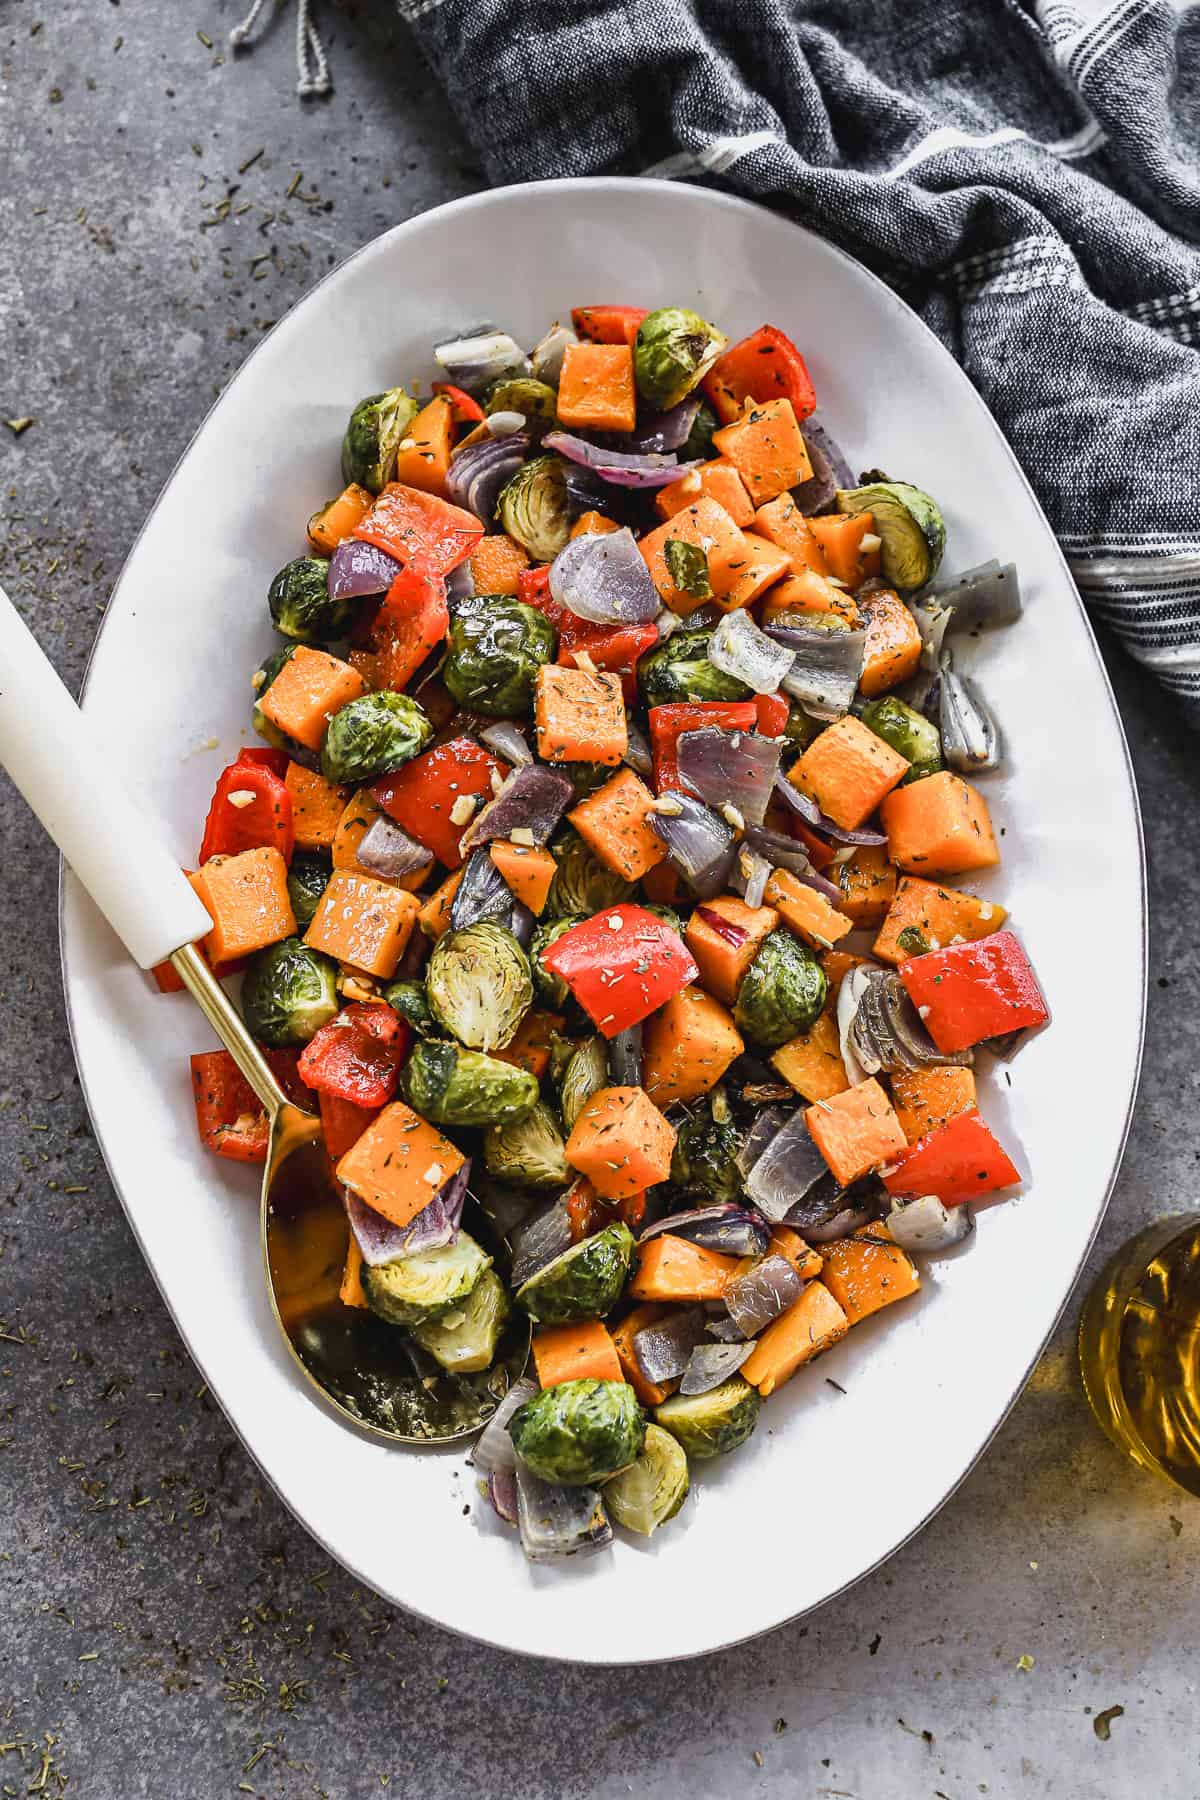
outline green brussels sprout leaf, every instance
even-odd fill
[[[497,503],[497,516],[502,528],[528,551],[535,561],[550,561],[567,542],[570,528],[565,477],[561,461],[552,455],[541,455],[524,464],[501,491]]]
[[[871,512],[876,533],[882,538],[881,569],[885,582],[911,593],[931,580],[941,561],[947,537],[941,511],[930,495],[906,482],[878,481],[851,490],[839,490],[836,497],[839,511],[852,514]]]
[[[470,1234],[460,1230],[454,1242],[373,1266],[364,1263],[362,1277],[364,1293],[373,1312],[391,1324],[411,1327],[441,1318],[465,1302],[493,1260]]]
[[[729,342],[725,336],[691,309],[668,307],[650,312],[640,323],[634,348],[634,370],[638,391],[649,406],[664,411],[678,405],[698,384]]]
[[[349,599],[335,600],[328,589],[329,560],[311,555],[297,558],[283,567],[272,580],[268,593],[268,601],[271,617],[277,629],[285,636],[299,643],[319,644],[345,637],[354,619],[357,604]]]
[[[557,922],[570,917],[573,922],[630,899],[635,892],[636,884],[625,879],[602,863],[584,839],[572,830],[566,830],[551,848],[558,866],[545,908],[548,919]],[[540,947],[543,951],[553,939],[547,939]]]
[[[565,1186],[571,1177],[565,1158],[565,1143],[554,1114],[549,1106],[539,1100],[515,1123],[487,1125],[484,1134],[484,1154],[487,1171],[498,1180],[535,1190],[546,1190]]]
[[[464,1303],[449,1310],[436,1319],[411,1327],[414,1338],[448,1372],[464,1374],[485,1370],[491,1365],[501,1333],[511,1311],[507,1290],[493,1269],[489,1269],[482,1276]]]
[[[289,866],[287,881],[287,888],[298,930],[303,933],[311,922],[331,874],[331,865],[328,857],[316,853],[295,851]]]
[[[747,685],[717,668],[707,655],[712,628],[677,630],[664,642],[640,658],[637,667],[638,680],[644,704],[648,707],[688,701],[739,701],[751,696],[751,690]]]

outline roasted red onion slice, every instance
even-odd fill
[[[720,810],[729,823],[735,823],[723,809],[732,805],[744,823],[761,824],[779,769],[783,740],[760,736],[757,732],[733,731],[718,727],[705,727],[700,730],[682,733],[677,742],[677,765],[681,780],[710,807]]]
[[[761,1109],[735,1157],[736,1164],[743,1179],[748,1176],[771,1142],[789,1121],[795,1109],[781,1105],[772,1105]]]
[[[786,869],[805,885],[819,893],[835,907],[840,905],[843,897],[839,888],[813,869],[804,846],[797,841],[758,825],[747,825],[744,842],[750,852],[763,858],[774,868]]]
[[[492,919],[509,931],[525,947],[530,941],[535,925],[532,912],[515,898],[484,846],[470,851],[461,882],[454,896],[450,917],[451,928],[457,930],[485,919]]]
[[[744,1178],[745,1194],[771,1223],[781,1223],[828,1171],[825,1161],[808,1131],[803,1110],[797,1110],[768,1141]]]
[[[674,455],[644,454],[607,450],[570,433],[555,430],[544,438],[544,447],[592,471],[604,481],[617,486],[637,488],[653,488],[668,485],[689,470],[700,465],[696,460],[680,464]]]
[[[945,762],[951,769],[964,774],[979,773],[997,768],[1000,760],[1000,736],[994,719],[975,685],[954,671],[949,650],[943,652],[940,668],[939,725]]]
[[[802,433],[813,470],[812,476],[792,491],[798,508],[806,517],[829,509],[835,503],[837,490],[855,486],[852,469],[836,442],[817,418],[810,416],[804,423]]]
[[[798,1298],[803,1284],[794,1267],[781,1255],[773,1254],[766,1257],[743,1275],[733,1280],[725,1290],[723,1298],[728,1314],[745,1338],[751,1338],[778,1317]]]
[[[782,690],[798,701],[815,717],[830,720],[843,716],[851,705],[862,673],[866,646],[866,631],[826,629],[779,623],[767,626],[765,635],[795,653],[791,668],[781,683]]]
[[[995,559],[966,571],[952,580],[944,580],[924,590],[917,604],[950,612],[948,627],[949,632],[974,632],[1014,623],[1022,616],[1022,602],[1017,568],[1013,563],[1002,565]]]
[[[434,859],[431,851],[410,837],[393,821],[382,814],[372,824],[360,841],[355,853],[356,859],[361,866],[386,881],[394,881],[431,865]]]
[[[514,832],[528,832],[526,841],[542,847],[547,843],[574,797],[574,788],[568,777],[543,765],[531,762],[511,771],[493,800],[487,803],[467,827],[460,842],[463,850],[499,838],[511,838]]]
[[[769,1243],[769,1231],[761,1219],[747,1209],[730,1204],[694,1209],[669,1215],[646,1228],[640,1235],[639,1243],[665,1233],[684,1238],[704,1248],[738,1256],[759,1256],[765,1254]]]
[[[629,718],[627,722],[628,745],[623,761],[640,775],[648,777],[652,774],[653,762],[651,750],[644,734],[635,720]]]
[[[798,788],[782,773],[775,782],[775,793],[812,828],[833,841],[858,846],[881,846],[887,843],[886,833],[872,828],[847,829],[839,826],[824,813],[813,799]]]
[[[680,1393],[687,1395],[698,1395],[711,1391],[738,1371],[756,1346],[752,1340],[735,1343],[700,1343],[693,1351],[680,1383]]]
[[[844,1203],[850,1196],[843,1191],[838,1209],[823,1222],[813,1224],[807,1227],[796,1225],[796,1229],[803,1232],[809,1242],[815,1245],[836,1241],[848,1237],[878,1216],[878,1208],[865,1202]]]
[[[496,754],[515,767],[529,764],[534,761],[533,753],[525,737],[518,726],[512,720],[498,720],[479,731],[480,740]]]
[[[518,1463],[516,1472],[519,1531],[525,1556],[532,1562],[551,1562],[570,1556],[587,1555],[610,1547],[614,1538],[598,1488],[584,1486],[564,1487],[546,1483],[534,1476],[523,1463]]]
[[[645,1327],[634,1335],[632,1347],[634,1356],[645,1379],[656,1384],[676,1379],[683,1374],[693,1349],[704,1337],[708,1317],[700,1306],[670,1313],[656,1323]]]
[[[936,1195],[927,1195],[906,1202],[895,1199],[886,1220],[888,1232],[897,1245],[910,1254],[928,1254],[946,1251],[964,1240],[974,1227],[969,1207],[963,1204],[948,1209]]]
[[[470,444],[453,457],[446,478],[446,493],[453,503],[466,508],[486,522],[492,518],[499,493],[523,463],[530,442],[525,434],[518,433],[500,437],[489,437]]]
[[[643,1064],[643,1027],[639,1022],[616,1034],[608,1043],[609,1077],[611,1084],[617,1086],[640,1086],[642,1082]]]
[[[647,415],[627,441],[629,449],[638,453],[657,453],[676,452],[684,445],[694,425],[700,404],[700,395],[694,392],[669,411]]]
[[[494,1511],[501,1520],[512,1525],[518,1524],[517,1484],[515,1470],[490,1472],[487,1479],[487,1495]]]
[[[472,1465],[485,1473],[514,1471],[517,1465],[517,1457],[508,1428],[510,1420],[519,1407],[539,1391],[536,1382],[528,1379],[518,1379],[501,1399],[474,1446],[471,1455]]]
[[[766,887],[772,873],[772,865],[767,858],[743,844],[738,853],[736,864],[737,875],[731,875],[731,881],[736,885],[741,884],[743,898],[749,907],[756,909],[764,904]]]
[[[542,338],[531,353],[530,358],[532,372],[535,378],[557,388],[559,382],[566,349],[579,341],[574,331],[556,323]]]
[[[434,347],[433,356],[452,383],[477,399],[502,375],[524,372],[528,366],[525,354],[510,336],[490,325],[481,325],[455,338],[443,341]]]
[[[722,617],[708,644],[708,658],[716,668],[743,683],[755,693],[766,694],[775,693],[792,667],[795,652],[771,639],[757,625],[745,609],[739,609]]]
[[[456,1235],[456,1226],[452,1224],[440,1194],[436,1196],[405,1227],[398,1227],[361,1201],[357,1195],[345,1190],[344,1199],[348,1221],[365,1263],[373,1267],[379,1266],[451,1243]]]
[[[973,1060],[970,1050],[951,1053],[939,1051],[921,1021],[917,1011],[895,971],[870,968],[864,969],[856,986],[858,996],[850,1027],[850,1044],[858,1064],[867,1075],[936,1066],[969,1066]]]
[[[725,888],[736,857],[737,847],[733,829],[712,810],[687,793],[675,792],[665,797],[673,809],[667,813],[657,812],[651,815],[652,827],[666,845],[670,861],[700,899],[713,898]]]
[[[511,1284],[514,1290],[570,1247],[573,1240],[570,1217],[564,1198],[560,1197],[511,1232],[512,1261],[511,1270]]]
[[[552,597],[576,616],[588,622],[602,624],[644,624],[655,618],[662,604],[646,562],[629,527],[614,532],[582,535],[569,541],[551,563],[549,580]]]
[[[347,538],[338,545],[332,556],[327,581],[329,594],[333,600],[377,596],[387,592],[401,567],[399,562],[375,546],[354,538]]]

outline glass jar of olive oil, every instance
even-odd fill
[[[1108,1263],[1084,1303],[1079,1330],[1079,1355],[1085,1390],[1096,1418],[1114,1442],[1144,1468],[1164,1476],[1200,1497],[1200,1214],[1158,1220],[1121,1248]]]

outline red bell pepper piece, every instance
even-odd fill
[[[789,703],[784,696],[777,694],[755,695],[754,703],[757,709],[757,730],[762,736],[776,737],[782,735],[789,715]]]
[[[299,1074],[307,1086],[363,1109],[383,1107],[392,1097],[411,1038],[410,1028],[388,1005],[355,1003],[346,1007],[316,1032],[299,1057]]]
[[[909,1147],[881,1173],[884,1186],[894,1197],[917,1197],[933,1193],[946,1205],[958,1204],[990,1192],[1019,1184],[1021,1175],[975,1108],[957,1115]]]
[[[553,598],[549,590],[550,564],[542,564],[519,572],[517,578],[518,600],[540,612],[560,631],[566,621],[575,616]]]
[[[618,626],[590,623],[568,613],[559,630],[559,664],[578,667],[578,652],[586,653],[596,669],[620,674],[626,704],[632,706],[637,704],[636,664],[639,658],[658,643],[658,630],[654,624]]]
[[[190,1059],[196,1117],[200,1139],[205,1148],[226,1159],[248,1163],[265,1163],[270,1129],[266,1111],[227,1050],[192,1055]],[[305,1108],[311,1102],[297,1075],[298,1052],[291,1049],[264,1050],[264,1056],[288,1098]]]
[[[427,575],[413,565],[401,569],[362,635],[365,647],[351,651],[349,660],[373,689],[403,690],[429,656],[442,644],[449,631],[449,617],[444,577]]]
[[[622,904],[609,908],[567,931],[541,954],[544,965],[559,975],[604,1036],[610,1038],[646,1018],[698,975],[698,968],[677,932],[655,915],[636,905]]]
[[[385,485],[371,509],[351,535],[373,544],[406,565],[412,565],[431,575],[446,575],[466,560],[485,530],[482,520],[436,496],[399,483]]]
[[[599,1198],[589,1182],[583,1177],[575,1182],[566,1195],[565,1202],[572,1242],[577,1243],[589,1236],[597,1229],[599,1222]]]
[[[836,853],[835,848],[821,837],[796,815],[789,813],[787,820],[787,827],[790,835],[804,846],[814,867],[820,871],[832,866]]]
[[[573,308],[571,316],[576,335],[593,342],[607,344],[633,344],[642,321],[647,317],[647,310],[626,305],[600,305]]]
[[[281,780],[285,777],[291,758],[285,750],[266,747],[246,746],[239,751],[237,762],[257,764],[267,768]]]
[[[449,815],[464,794],[486,804],[493,796],[492,772],[502,776],[507,773],[506,765],[473,740],[463,737],[438,745],[371,785],[371,792],[383,810],[452,871],[461,867],[464,859],[458,846],[470,820],[456,823]]]
[[[199,858],[201,865],[218,855],[233,855],[251,848],[276,847],[287,862],[294,848],[294,835],[291,793],[277,774],[258,760],[242,755],[221,773],[207,817]]]
[[[757,723],[757,708],[753,701],[733,703],[700,702],[696,703],[674,703],[651,708],[648,713],[656,790],[658,794],[680,787],[677,758],[677,742],[683,733],[713,726],[749,732],[754,731]]]
[[[379,1108],[361,1106],[324,1091],[318,1091],[320,1117],[326,1152],[334,1163],[353,1146],[378,1115]]]
[[[763,404],[786,397],[791,403],[797,420],[803,420],[816,409],[816,394],[803,358],[791,339],[774,326],[765,325],[729,349],[712,365],[701,383],[723,423],[729,423],[740,416],[748,399]]]
[[[1032,968],[1018,940],[1011,931],[999,931],[978,941],[956,944],[908,960],[899,967],[900,978],[938,1049],[947,1054],[969,1048],[990,1038],[1043,1025],[1050,1015]]]
[[[451,383],[437,382],[432,384],[432,393],[445,395],[451,402],[453,419],[456,424],[476,425],[484,420],[485,414],[481,406],[461,388]]]

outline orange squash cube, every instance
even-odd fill
[[[756,508],[809,478],[812,473],[811,462],[790,400],[783,398],[761,405],[750,402],[739,419],[718,429],[713,435],[713,443],[737,468]]]
[[[448,396],[436,393],[426,406],[416,415],[399,444],[393,480],[410,488],[445,497],[445,484],[451,458],[454,433],[453,405]]]
[[[857,829],[909,772],[910,762],[850,714],[829,725],[809,746],[788,772],[788,780],[811,797],[836,824],[846,829]],[[914,783],[905,793],[917,793],[927,782]]]
[[[977,1101],[975,1076],[970,1068],[948,1066],[896,1071],[889,1076],[893,1102],[899,1122],[908,1142],[915,1143],[959,1114],[974,1109]]]
[[[827,1100],[846,1091],[850,1085],[841,1053],[838,1028],[834,1011],[827,1006],[807,1032],[800,1033],[773,1052],[770,1058],[771,1065],[792,1088],[810,1103]]]
[[[886,1092],[875,1078],[869,1078],[842,1093],[808,1107],[805,1117],[809,1132],[839,1184],[846,1187],[907,1147],[907,1141]]]
[[[887,834],[890,857],[902,870],[925,876],[954,875],[997,865],[1000,860],[987,806],[981,794],[961,777],[949,771],[943,771],[889,793],[881,808],[881,821]]]
[[[856,926],[878,924],[884,917],[895,896],[897,884],[897,871],[891,863],[883,846],[866,846],[856,849],[848,859],[838,864],[834,878],[841,891],[840,911]]]
[[[350,796],[339,819],[331,848],[333,869],[346,869],[376,880],[382,879],[358,863],[357,850],[363,838],[378,819],[388,817],[368,788],[360,788]],[[387,884],[414,891],[422,887],[430,872],[432,861],[418,869]]]
[[[866,625],[866,647],[859,688],[864,696],[873,697],[887,692],[915,674],[921,659],[922,643],[919,629],[913,615],[897,594],[889,590],[879,590],[863,598],[861,609]]]
[[[726,595],[714,597],[714,604],[723,612],[730,612],[751,604],[776,584],[791,575],[791,560],[787,552],[750,529],[744,533],[747,555],[743,566],[730,565],[736,578]]]
[[[666,857],[665,846],[652,827],[654,796],[631,769],[623,768],[601,788],[578,804],[567,814],[571,823],[605,865],[628,880],[637,881]]]
[[[649,1302],[637,1305],[613,1331],[613,1341],[623,1374],[623,1378],[633,1387],[639,1401],[645,1408],[661,1404],[679,1385],[679,1377],[659,1384],[651,1382],[643,1374],[633,1348],[633,1340],[640,1331],[656,1323],[673,1309],[662,1303]]]
[[[803,1366],[844,1337],[849,1329],[849,1322],[843,1310],[820,1280],[810,1282],[791,1306],[762,1332],[751,1355],[742,1366],[741,1374],[765,1399]]]
[[[203,939],[203,947],[214,966],[249,955],[295,934],[297,927],[287,888],[287,864],[274,846],[250,849],[228,857],[214,857],[188,878],[213,921],[213,930]]]
[[[813,1279],[820,1273],[823,1260],[822,1255],[814,1249],[795,1231],[783,1224],[776,1224],[772,1229],[767,1253],[782,1256],[803,1280]]]
[[[688,986],[678,991],[645,1022],[643,1041],[643,1085],[658,1107],[696,1099],[713,1088],[745,1046],[728,1010],[699,987]]]
[[[1007,909],[994,902],[911,875],[901,875],[895,886],[895,893],[873,946],[873,956],[897,966],[913,954],[945,948],[955,941],[978,941],[1005,925]],[[900,942],[902,932],[918,933],[921,943]]]
[[[558,390],[557,415],[559,423],[569,428],[631,433],[636,425],[636,397],[632,346],[628,344],[601,344],[585,342],[568,345],[564,355]]]
[[[836,514],[821,515],[810,520],[810,528],[821,548],[830,574],[842,581],[851,589],[857,589],[863,582],[879,574],[881,549],[871,512],[864,512],[856,515]]]
[[[812,948],[828,950],[852,929],[852,922],[835,908],[817,891],[804,885],[802,881],[787,869],[774,869],[767,883],[765,897],[767,904],[775,908],[785,923]]]
[[[859,616],[858,607],[852,595],[812,568],[801,568],[796,574],[784,579],[771,588],[763,602],[762,623],[767,625],[787,611],[833,615],[843,618],[852,626],[857,623]]]
[[[632,1298],[652,1301],[690,1303],[719,1299],[729,1284],[741,1271],[741,1259],[710,1250],[670,1233],[663,1233],[651,1239],[639,1250],[637,1270],[628,1290]]]
[[[872,1224],[862,1228],[849,1238],[835,1241],[826,1246],[820,1280],[842,1308],[851,1326],[886,1306],[915,1292],[920,1287],[920,1276],[914,1263],[900,1247],[888,1241],[886,1225]]]
[[[579,516],[571,528],[570,535],[571,539],[588,535],[608,535],[616,532],[622,528],[613,519],[594,509],[590,509]]]
[[[351,1232],[348,1242],[344,1269],[339,1291],[339,1298],[344,1305],[360,1308],[367,1308],[369,1304],[366,1298],[362,1283],[362,1270],[363,1258],[357,1241]]]
[[[808,521],[801,512],[788,491],[757,507],[754,518],[754,530],[774,542],[790,554],[794,573],[799,574],[806,568],[822,576],[827,576],[830,572],[823,553]]]
[[[419,914],[420,929],[428,937],[436,941],[449,927],[450,913],[454,897],[463,878],[465,869],[461,868],[448,875],[433,893],[422,904]]]
[[[504,533],[492,533],[479,539],[468,559],[476,594],[496,594],[517,595],[520,572],[530,567],[530,558],[524,548]]]
[[[289,763],[284,781],[292,797],[293,819],[296,848],[303,850],[329,850],[333,844],[339,822],[350,799],[350,789],[329,781],[318,772],[312,771],[293,761]]]
[[[727,458],[719,457],[690,470],[676,481],[658,490],[655,497],[656,510],[662,518],[669,519],[682,509],[703,497],[711,499],[723,508],[739,528],[749,525],[755,516],[755,510],[738,470]]]
[[[566,1161],[587,1178],[600,1196],[614,1200],[624,1199],[668,1178],[676,1133],[642,1088],[613,1086],[601,1089],[584,1104],[566,1143]]]
[[[667,563],[667,546],[674,539],[703,550],[707,558],[709,581],[715,598],[728,594],[746,568],[750,553],[745,537],[727,511],[715,501],[703,496],[677,512],[663,525],[648,533],[640,540],[639,547],[661,597],[666,605],[680,616],[686,616],[707,602],[676,586]]]
[[[462,1166],[465,1158],[458,1148],[405,1104],[398,1101],[385,1106],[352,1147],[337,1161],[336,1178],[369,1206],[400,1228],[408,1225]]]
[[[258,701],[259,710],[280,732],[311,750],[319,752],[330,717],[343,706],[365,693],[365,684],[360,674],[347,663],[323,651],[304,645],[298,646]]]
[[[503,840],[495,840],[488,846],[491,859],[504,878],[511,892],[536,915],[540,915],[545,906],[557,869],[557,863],[549,850],[529,845],[516,844]]]
[[[591,671],[555,665],[542,665],[537,671],[535,713],[539,756],[546,761],[589,761],[609,766],[619,765],[628,747],[628,728],[620,675],[599,671]]]
[[[779,915],[772,906],[750,907],[740,898],[724,893],[701,903],[692,912],[684,936],[698,968],[700,985],[717,1000],[728,1006],[733,1006],[742,980],[762,944],[779,922]]]
[[[386,980],[393,976],[422,907],[415,897],[405,890],[346,869],[335,869],[322,895],[304,940],[308,945],[364,973]]]

